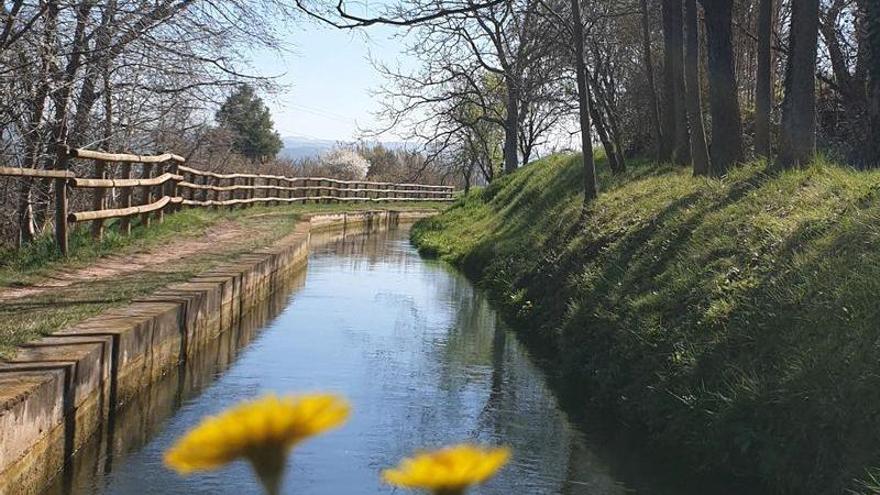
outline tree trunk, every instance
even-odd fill
[[[63,81],[62,89],[53,96],[55,105],[54,124],[52,132],[52,144],[55,157],[54,169],[59,170],[67,170],[69,165],[69,158],[66,147],[69,133],[68,120],[68,110],[76,77],[82,65],[82,57],[86,50],[87,43],[85,32],[91,10],[93,6],[93,2],[81,2],[76,13],[76,21],[72,43],[73,47],[64,71],[57,74],[57,79]],[[68,251],[68,234],[66,213],[68,200],[65,181],[61,179],[55,179],[55,237],[61,254],[67,257]],[[47,11],[49,18],[57,17],[57,3],[51,2]]]
[[[591,87],[592,95],[595,95],[595,100],[590,100],[591,113],[594,121],[601,121],[609,143],[614,156],[613,160],[609,159],[612,169],[616,173],[623,173],[626,169],[626,161],[623,152],[622,139],[620,130],[612,106],[610,105],[608,96],[596,74],[588,74],[588,81]],[[598,125],[596,125],[598,133]]]
[[[786,68],[785,95],[783,102],[780,147],[777,166],[788,168],[804,165],[813,159],[816,151],[816,111],[815,78],[818,36],[819,0],[801,0],[792,4],[788,63]]]
[[[866,54],[868,70],[868,104],[869,136],[868,140],[869,146],[867,164],[874,167],[880,167],[880,3],[873,1],[867,1],[864,6],[867,48]]]
[[[686,111],[684,94],[682,8],[681,0],[662,0],[662,10],[664,41],[664,100],[663,125],[665,132],[662,155],[666,161],[671,157],[677,164],[684,164],[690,161]]]
[[[32,180],[28,178],[22,178],[19,190],[19,204],[17,210],[18,215],[19,233],[16,247],[20,248],[28,244],[34,240],[35,234],[33,214],[32,195]]]
[[[675,111],[676,125],[674,156],[674,162],[680,165],[686,165],[691,162],[690,139],[687,117],[686,90],[684,76],[684,48],[682,6],[682,0],[671,0],[674,4],[671,11],[673,15],[675,42],[676,42],[674,76]]]
[[[571,0],[573,42],[575,46],[575,68],[577,81],[579,114],[581,137],[581,143],[583,158],[584,204],[586,205],[598,196],[598,188],[595,165],[592,150],[590,113],[589,106],[589,92],[585,59],[583,28],[579,0]]]
[[[734,63],[734,53],[732,43],[732,0],[700,0],[704,8],[708,50],[709,102],[712,120],[711,137],[711,162],[710,175],[717,177],[725,175],[730,166],[743,160],[743,148],[742,127]]]
[[[696,0],[685,0],[685,19],[686,41],[685,71],[688,118],[690,130],[690,143],[694,175],[708,175],[710,168],[709,156],[702,113],[702,106],[701,87],[699,71],[699,29]]]
[[[607,127],[600,111],[594,99],[590,98],[589,105],[592,120],[598,136],[605,152],[608,163],[611,169],[615,174],[620,172],[620,166],[617,160],[617,154],[613,143],[609,138]],[[595,94],[595,86],[593,92]]]
[[[648,90],[649,104],[649,111],[655,148],[655,158],[657,162],[663,161],[662,145],[663,135],[661,128],[659,106],[654,76],[654,68],[651,47],[649,16],[647,5],[647,0],[640,0],[642,37],[642,48],[645,67]]]
[[[533,145],[526,145],[521,148],[522,164],[525,165],[529,163],[533,149]]]
[[[616,153],[616,160],[618,168],[618,172],[622,173],[626,171],[626,159],[623,150],[623,137],[616,117],[606,102],[605,109],[605,115],[607,116],[608,128],[610,132],[610,136],[611,140],[614,145],[614,149]]]
[[[27,154],[23,165],[27,168],[39,168],[43,145],[44,115],[51,86],[50,68],[56,55],[54,49],[57,32],[57,18],[59,14],[57,2],[53,2],[52,8],[47,8],[42,37],[42,45],[39,51],[41,63],[41,80],[32,103],[32,110],[28,124],[28,131],[23,137]],[[18,209],[18,222],[19,226],[18,247],[32,242],[36,235],[34,212],[34,195],[33,190],[36,182],[39,197],[39,186],[41,182],[26,178],[22,180]]]
[[[518,167],[518,136],[519,114],[519,98],[517,82],[511,78],[507,78],[506,116],[504,150],[504,165],[506,174],[513,173]]]
[[[758,25],[758,57],[755,94],[756,92],[755,139],[754,137],[755,152],[757,156],[770,157],[772,153],[771,144],[771,131],[770,116],[772,107],[771,52],[772,24],[773,0],[759,0]]]

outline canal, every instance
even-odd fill
[[[346,426],[303,444],[293,452],[284,493],[317,494],[393,493],[393,489],[380,483],[378,473],[418,448],[463,441],[511,445],[516,455],[502,474],[474,493],[491,494],[609,494],[666,492],[646,462],[594,440],[562,410],[545,376],[512,333],[502,324],[482,293],[461,275],[440,263],[420,258],[408,241],[406,228],[364,235],[318,234],[307,267],[268,301],[193,359],[126,406],[58,478],[47,494],[240,494],[259,493],[248,466],[239,462],[219,471],[182,478],[162,466],[162,455],[172,442],[201,419],[238,402],[271,391],[282,394],[329,390],[346,396],[353,405],[353,416]]]

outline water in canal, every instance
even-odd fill
[[[292,393],[329,390],[346,396],[354,406],[352,418],[346,426],[300,445],[292,454],[285,484],[285,494],[363,494],[395,492],[380,482],[377,474],[417,448],[464,441],[510,445],[515,453],[513,461],[498,477],[474,493],[489,494],[593,494],[656,493],[661,490],[641,466],[603,452],[563,413],[546,379],[513,334],[503,326],[481,292],[460,275],[441,264],[420,258],[408,242],[405,228],[392,231],[330,238],[314,248],[306,268],[268,301],[187,364],[127,406],[58,479],[50,494],[247,494],[260,492],[247,464],[237,463],[219,471],[182,478],[162,467],[162,451],[203,417],[265,392]]]

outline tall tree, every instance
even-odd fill
[[[704,21],[706,29],[708,60],[709,98],[711,121],[711,175],[718,177],[725,175],[730,166],[743,160],[743,146],[742,127],[734,62],[734,55],[732,29],[732,16],[733,0],[701,0],[704,10]]]
[[[865,24],[868,60],[868,93],[869,155],[868,160],[869,164],[875,167],[880,166],[880,2],[869,0],[864,3]]]
[[[699,39],[699,29],[696,0],[685,0],[685,20],[686,40],[685,69],[687,106],[690,129],[690,145],[693,162],[694,175],[708,175],[710,168],[710,159],[706,139],[702,111],[701,85],[699,71],[700,60]]]
[[[759,0],[757,25],[758,53],[755,93],[756,103],[754,147],[756,155],[767,157],[771,156],[771,130],[770,117],[772,106],[772,93],[771,46],[772,30],[773,0]]]
[[[243,84],[234,91],[223,104],[217,112],[215,117],[220,127],[225,129],[232,133],[233,141],[233,149],[240,154],[254,161],[261,161],[275,157],[282,147],[282,142],[274,127],[269,110],[255,92],[252,86]]]
[[[584,205],[595,199],[598,195],[598,184],[596,174],[595,163],[592,150],[590,104],[588,77],[585,58],[584,35],[583,19],[581,11],[580,0],[570,0],[571,8],[572,41],[574,45],[575,57],[574,64],[577,83],[578,109],[583,160]]]
[[[684,91],[683,52],[684,48],[682,10],[682,0],[662,0],[662,10],[664,41],[664,95],[665,105],[663,117],[666,136],[674,139],[666,144],[663,154],[667,160],[671,151],[673,161],[679,164],[684,164],[690,161],[690,146],[687,125],[687,116]]]
[[[651,121],[651,130],[653,134],[655,149],[655,158],[658,163],[664,160],[663,133],[661,128],[660,111],[655,82],[650,30],[650,20],[647,0],[640,0],[640,19],[641,31],[642,53],[648,91],[649,107],[648,111]]]
[[[777,163],[782,169],[803,165],[813,159],[816,151],[816,99],[815,80],[819,17],[819,0],[800,0],[793,2],[790,25],[789,54],[784,85],[785,95],[783,100],[779,155]]]

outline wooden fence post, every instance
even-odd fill
[[[152,203],[152,186],[142,186],[142,204],[147,204]],[[152,166],[147,163],[141,163],[141,179],[150,179]],[[144,227],[149,227],[151,223],[151,216],[148,212],[141,214],[141,225]]]
[[[129,187],[121,188],[121,195],[120,197],[123,208],[127,208],[132,206],[132,194],[133,188]],[[121,219],[120,224],[120,232],[125,235],[130,235],[131,231],[131,226],[130,217],[126,216]],[[131,179],[132,166],[130,162],[123,162],[121,166],[121,179]]]
[[[92,200],[92,210],[100,210],[104,209],[105,189],[104,187],[94,188]],[[93,239],[97,241],[101,240],[103,236],[103,219],[97,219],[92,221],[91,228],[91,234]],[[95,159],[94,161],[94,178],[99,179],[104,179],[106,174],[106,164],[101,160]]]
[[[178,181],[175,179],[171,179],[168,183],[168,189],[169,195],[172,199],[178,197]],[[175,160],[170,160],[169,172],[175,175],[178,175],[179,169],[179,163]],[[179,211],[182,205],[179,203],[168,203],[171,205],[169,211],[173,212],[175,211]]]
[[[209,189],[206,188],[199,191],[199,196],[200,200],[204,202],[208,201],[209,197]],[[198,176],[198,181],[197,183],[204,186],[208,186],[210,181],[208,176],[203,175]]]
[[[67,218],[68,212],[67,178],[55,178],[55,236],[57,245],[62,255],[67,256],[69,251]]]
[[[167,183],[155,185],[153,191],[153,199],[156,200],[162,199],[166,195],[167,189]],[[168,168],[167,162],[163,162],[157,164],[152,167],[154,171],[151,176],[158,177],[167,172]],[[156,218],[159,224],[164,222],[164,214],[167,206],[156,211]]]
[[[211,201],[214,201],[214,206],[211,207],[216,210],[218,207],[216,202],[220,200],[220,191],[215,189],[211,189]],[[205,176],[205,180],[209,182],[212,186],[216,187],[220,187],[220,179],[217,178],[211,175]],[[207,191],[204,192],[207,194]]]

